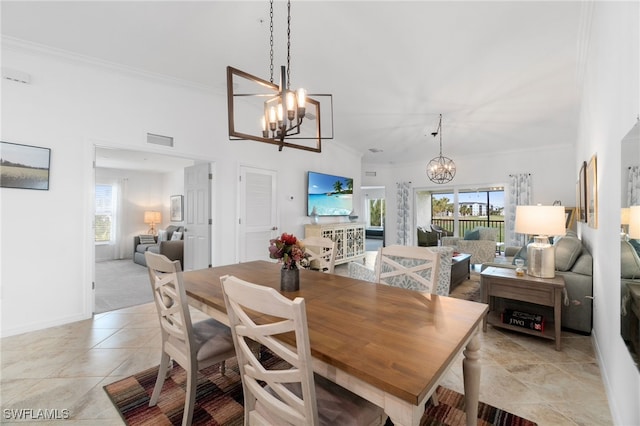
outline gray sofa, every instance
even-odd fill
[[[562,308],[562,328],[582,334],[590,334],[592,329],[593,281],[592,274],[593,260],[590,253],[573,231],[567,231],[566,235],[557,239],[554,243],[556,266],[556,275],[564,278],[566,291]],[[512,260],[518,257],[524,258],[526,266],[526,247],[519,250],[513,258],[507,258],[508,262],[489,262],[482,265],[483,270],[490,266],[510,268],[515,269]],[[524,302],[506,301],[501,301],[500,304],[530,312],[538,313],[543,307],[536,305],[532,306]]]
[[[174,232],[178,232],[183,233],[185,229],[181,226],[170,225],[163,232],[159,232],[160,242],[158,236],[154,237],[154,244],[141,244],[139,235],[134,237],[134,248],[133,261],[136,263],[146,267],[147,266],[144,254],[147,251],[164,255],[171,260],[179,260],[182,267],[183,264],[184,246],[184,241],[181,235],[180,240],[172,240]]]

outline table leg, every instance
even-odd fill
[[[554,305],[555,337],[555,348],[557,351],[561,351],[561,311],[562,289],[555,289]]]
[[[463,373],[465,405],[467,418],[466,425],[468,426],[477,425],[480,376],[480,372],[481,366],[479,362],[480,354],[479,355],[480,341],[477,334],[479,330],[475,330],[473,336],[463,352],[465,357],[463,361]]]

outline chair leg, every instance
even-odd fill
[[[192,422],[196,394],[197,382],[197,366],[191,366],[187,372],[186,394],[184,411],[183,416],[182,426],[190,426]]]
[[[226,362],[224,359],[220,364],[220,370],[219,370],[222,375],[224,375],[226,371]]]
[[[155,406],[159,397],[162,388],[165,380],[167,376],[169,368],[172,364],[172,362],[168,354],[163,351],[162,355],[155,386],[148,406]]]

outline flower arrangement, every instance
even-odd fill
[[[295,236],[291,234],[283,233],[280,237],[270,240],[269,254],[271,259],[278,259],[278,262],[283,263],[283,269],[297,269],[297,262],[300,262],[307,258],[307,257],[302,244]]]

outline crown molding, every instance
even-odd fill
[[[9,36],[3,35],[0,37],[2,49],[6,49],[36,55],[43,55],[73,63],[88,65],[105,70],[156,82],[212,93],[225,94],[226,90],[196,83],[189,81],[157,73],[153,73],[136,68],[69,51]]]

